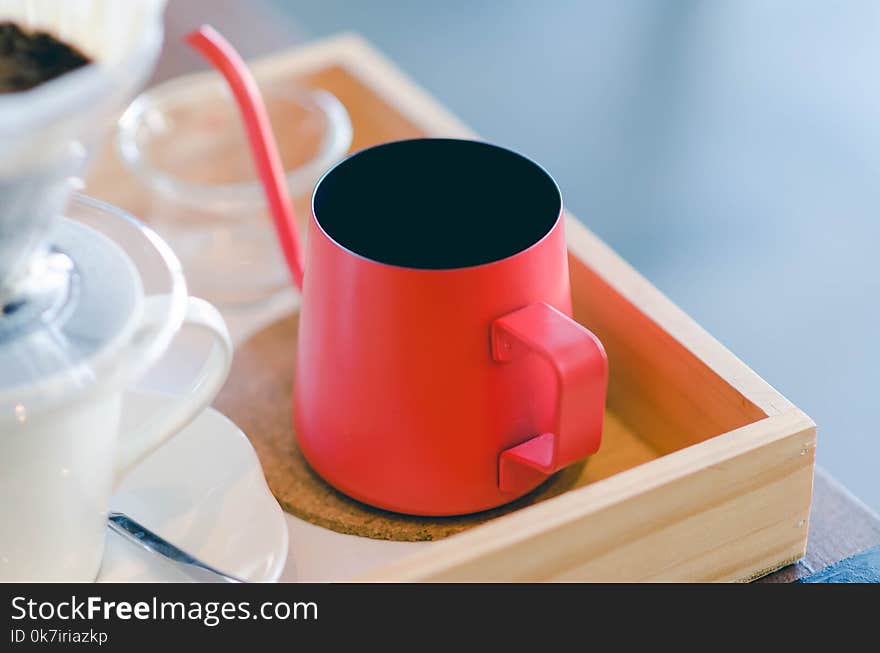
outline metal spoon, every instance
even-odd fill
[[[243,583],[247,581],[221,571],[195,558],[137,522],[125,514],[117,512],[110,512],[108,516],[108,525],[110,529],[124,538],[161,557],[175,566],[190,578],[199,582],[218,583]]]

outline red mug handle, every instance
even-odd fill
[[[558,380],[554,432],[539,434],[500,453],[498,487],[505,492],[519,492],[535,485],[540,480],[572,463],[596,452],[600,444],[608,375],[607,358],[602,344],[594,334],[566,315],[544,303],[535,303],[496,319],[491,326],[491,348],[493,359],[500,363],[511,363],[527,353],[535,353],[545,358],[554,369]]]

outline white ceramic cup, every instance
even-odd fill
[[[129,322],[109,352],[101,352],[109,361],[97,379],[69,382],[58,400],[21,404],[21,410],[0,414],[0,582],[93,581],[99,572],[106,533],[106,520],[111,494],[127,470],[184,427],[213,400],[228,375],[233,350],[226,326],[217,309],[201,299],[186,296],[179,265],[165,245],[143,226],[122,215],[146,235],[145,247],[154,246],[171,280],[171,292],[137,297]],[[164,354],[174,333],[181,327],[200,330],[214,341],[209,354],[185,392],[170,398],[164,408],[131,432],[119,433],[126,387],[133,383]],[[122,214],[111,207],[80,197],[74,207],[86,222],[113,219]],[[51,395],[49,381],[39,394],[41,398]]]

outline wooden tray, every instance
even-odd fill
[[[813,422],[688,317],[572,216],[566,222],[575,317],[601,338],[608,352],[611,372],[608,407],[613,427],[606,430],[601,461],[568,492],[467,530],[366,574],[362,579],[387,581],[518,580],[674,581],[751,580],[790,563],[804,555],[812,485],[816,430]],[[424,135],[473,137],[472,133],[357,36],[341,36],[255,62],[254,69],[260,78],[295,77],[303,83],[331,90],[349,108],[354,126],[354,149],[385,140]],[[143,210],[137,187],[117,179],[101,195],[133,211]]]

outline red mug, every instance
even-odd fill
[[[383,144],[355,153],[329,170],[315,186],[309,230],[293,402],[294,423],[300,449],[316,472],[340,491],[364,503],[397,512],[420,515],[457,515],[495,507],[524,495],[561,468],[596,452],[600,445],[607,380],[607,359],[598,338],[572,319],[561,191],[546,171],[520,154],[483,142],[448,139],[417,139]]]

